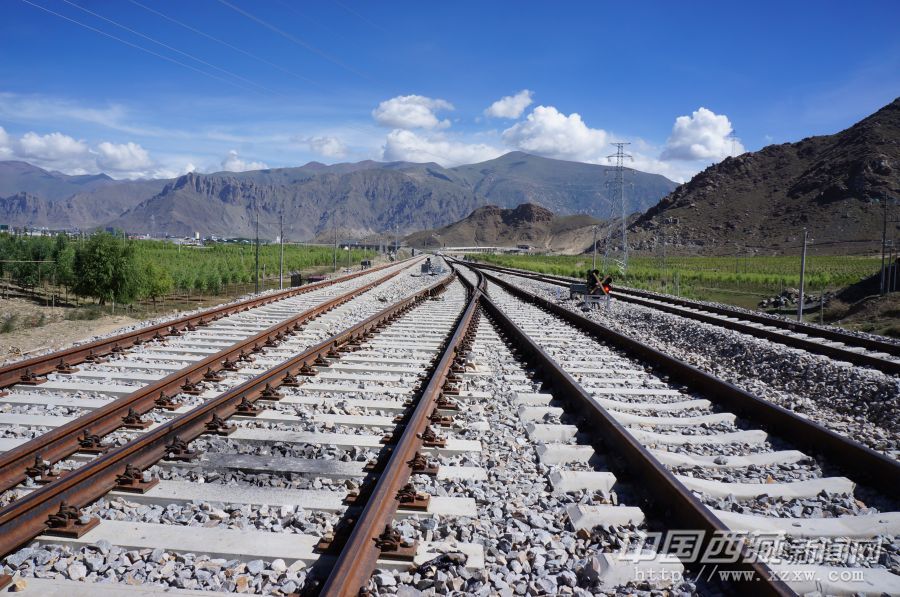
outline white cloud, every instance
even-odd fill
[[[17,142],[17,152],[20,156],[51,163],[59,163],[63,164],[77,162],[81,165],[82,161],[90,161],[90,154],[88,146],[85,142],[77,140],[67,135],[57,132],[41,135],[34,132],[26,132]]]
[[[124,172],[142,171],[152,167],[153,163],[148,152],[141,146],[132,142],[121,144],[115,144],[108,142],[101,142],[97,147],[97,164],[106,171],[110,170]]]
[[[27,122],[45,126],[55,123],[61,124],[76,121],[98,125],[111,129],[133,135],[164,137],[178,136],[184,138],[190,136],[187,132],[148,126],[135,125],[135,115],[126,107],[118,104],[110,103],[103,106],[94,106],[84,105],[70,99],[32,94],[20,94],[8,92],[0,92],[0,118],[19,123]]]
[[[690,116],[680,116],[676,118],[671,134],[660,157],[664,160],[682,160],[686,161],[707,160],[719,161],[732,154],[732,126],[726,115],[719,115],[701,106]],[[744,153],[744,146],[735,139],[734,148],[736,154]]]
[[[533,92],[527,89],[524,89],[514,95],[510,96],[505,96],[491,104],[484,112],[488,117],[505,118],[514,119],[519,118],[524,111],[532,102],[532,98]]]
[[[12,156],[13,153],[11,145],[11,139],[8,134],[2,126],[0,126],[0,157],[6,158]]]
[[[592,129],[585,124],[578,113],[573,113],[567,116],[552,106],[537,106],[525,120],[514,125],[503,132],[503,139],[510,146],[528,152],[548,157],[589,162],[597,162],[603,150],[608,149],[609,137],[607,132],[601,129]]]
[[[262,162],[254,161],[245,161],[239,158],[237,150],[230,150],[225,158],[222,159],[221,165],[222,169],[226,171],[240,172],[254,170],[268,169],[268,165]]]
[[[150,177],[153,178],[167,179],[176,178],[188,173],[198,171],[197,167],[192,162],[182,163],[181,167],[177,165],[163,166],[158,168],[153,171]]]
[[[664,161],[636,151],[632,152],[633,161],[626,165],[639,171],[648,173],[659,174],[677,183],[682,183],[689,179],[697,172],[697,168],[693,164],[689,164],[684,162],[676,162]]]
[[[450,120],[439,120],[435,112],[441,110],[454,110],[453,105],[442,99],[435,99],[417,95],[409,95],[405,96],[398,96],[382,102],[372,111],[372,115],[379,124],[384,126],[403,129],[411,129],[416,128],[431,129],[446,128],[450,126]]]
[[[0,126],[0,158],[23,160],[45,169],[57,170],[69,175],[106,173],[115,178],[145,178],[168,177],[174,172],[181,172],[183,167],[162,166],[152,159],[148,151],[138,144],[131,142],[120,144],[104,141],[93,147],[86,142],[58,132],[43,134],[30,131],[17,138],[9,134]]]
[[[319,137],[312,137],[307,140],[310,150],[322,156],[330,158],[339,158],[344,157],[347,153],[347,148],[343,142],[338,138],[333,136],[321,136]]]
[[[424,137],[411,131],[397,129],[387,135],[381,158],[387,161],[435,162],[445,166],[453,166],[479,162],[495,158],[506,152],[502,149],[479,143],[472,144],[451,140],[441,136]]]

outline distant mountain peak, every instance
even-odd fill
[[[135,233],[183,235],[197,233],[235,238],[252,234],[255,208],[259,206],[261,232],[266,239],[278,235],[278,214],[285,210],[285,235],[292,240],[311,239],[336,223],[338,228],[358,236],[395,229],[405,233],[451,223],[487,203],[510,209],[507,221],[546,222],[555,214],[593,213],[602,216],[605,205],[596,198],[606,189],[600,166],[553,160],[516,151],[492,161],[446,169],[437,163],[385,162],[368,161],[327,165],[315,161],[299,167],[239,172],[187,173],[174,179],[155,181],[108,181],[97,177],[57,177],[37,168],[19,175],[20,168],[0,166],[0,197],[25,190],[54,205],[34,216],[0,202],[0,222],[61,228],[86,228],[114,225]],[[656,204],[675,184],[658,175],[636,173],[632,198],[635,211]]]
[[[505,208],[495,205],[485,205],[474,210],[465,218],[442,228],[414,233],[406,238],[411,245],[424,248],[440,246],[501,246],[510,247],[524,244],[534,248],[558,250],[577,253],[582,251],[591,239],[590,227],[600,221],[585,215],[577,215],[560,217],[544,207],[531,203],[524,203],[511,208]]]
[[[316,161],[311,161],[301,166],[302,168],[320,170],[329,168],[329,166],[323,163]]]

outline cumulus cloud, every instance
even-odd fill
[[[720,161],[732,153],[732,125],[726,115],[719,115],[701,106],[689,116],[680,116],[676,118],[671,134],[661,155],[662,160],[681,160],[685,161],[708,160]],[[744,146],[735,139],[734,148],[737,153],[744,153]]]
[[[89,147],[85,142],[77,140],[67,135],[57,132],[41,135],[34,132],[27,132],[16,143],[19,156],[54,163],[66,163],[75,161],[79,162],[90,157]]]
[[[381,125],[394,128],[405,129],[413,129],[417,128],[428,129],[446,128],[450,126],[450,120],[440,120],[435,113],[440,110],[454,110],[453,105],[442,99],[436,99],[418,95],[409,95],[405,96],[398,96],[382,102],[372,111],[373,118]]]
[[[24,160],[42,168],[55,170],[72,175],[104,172],[115,178],[154,178],[172,170],[171,165],[165,168],[152,159],[148,151],[138,144],[131,142],[120,144],[104,141],[92,147],[86,142],[59,132],[44,134],[30,131],[17,138],[0,127],[0,158]],[[184,168],[176,167],[179,171]]]
[[[153,163],[148,152],[141,146],[132,142],[121,144],[115,144],[108,142],[101,142],[97,147],[97,163],[103,170],[124,171],[142,171],[152,167]]]
[[[503,149],[480,143],[471,144],[453,140],[440,136],[425,137],[412,131],[397,129],[388,134],[383,148],[382,159],[390,161],[436,162],[446,167],[479,162],[495,158],[504,153]]]
[[[230,150],[221,163],[222,169],[226,171],[240,172],[254,170],[268,169],[268,165],[262,162],[254,161],[246,161],[240,158],[236,150]]]
[[[563,159],[594,162],[607,147],[609,142],[609,134],[601,129],[592,129],[586,125],[579,114],[573,113],[567,116],[552,106],[536,106],[525,120],[514,125],[503,132],[503,140],[511,146],[524,151],[548,157]]]
[[[347,153],[347,147],[339,138],[331,136],[321,136],[317,137],[312,137],[307,140],[310,150],[322,156],[330,158],[339,158],[344,157]]]
[[[524,89],[514,95],[510,96],[505,96],[494,102],[484,111],[485,115],[490,117],[514,119],[519,118],[527,107],[533,102],[532,98],[533,92],[527,89]]]
[[[163,166],[155,169],[152,173],[152,178],[167,179],[176,178],[191,172],[199,171],[193,162],[188,161],[186,163]]]

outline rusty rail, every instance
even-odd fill
[[[889,374],[900,374],[900,362],[825,344],[822,340],[841,342],[848,346],[859,347],[900,357],[900,345],[870,338],[860,337],[844,332],[747,312],[629,288],[615,289],[612,294],[617,299],[736,331],[835,359],[879,370]],[[499,266],[477,263],[473,267],[505,273],[566,287],[576,281],[566,277],[543,274]],[[717,317],[713,314],[741,319],[778,328],[783,331],[766,330],[750,325]],[[789,335],[784,332],[802,333],[812,337],[804,338]],[[709,313],[690,311],[686,307],[702,310]]]
[[[507,335],[515,346],[521,350],[520,357],[540,372],[545,382],[552,386],[554,396],[566,400],[585,418],[580,428],[589,432],[603,452],[612,453],[621,460],[611,459],[618,478],[639,478],[643,493],[657,510],[666,510],[660,513],[669,530],[705,531],[700,554],[709,545],[714,533],[728,533],[728,527],[712,514],[696,496],[689,490],[596,401],[583,387],[499,308],[489,297],[485,296],[482,301],[483,308],[493,320]],[[753,571],[756,579],[730,584],[731,589],[742,594],[787,596],[795,594],[787,585],[779,580],[765,564],[754,561],[745,550],[740,561],[728,564],[729,570]],[[538,304],[524,296],[517,296],[529,302]]]
[[[179,332],[193,326],[202,325],[223,317],[349,280],[399,264],[389,263],[384,265],[328,280],[281,291],[262,297],[252,298],[236,303],[208,309],[198,313],[131,331],[122,334],[24,360],[0,367],[0,389],[14,385],[22,380],[23,375],[29,374],[41,376],[54,371],[62,364],[71,367],[89,359],[102,357],[113,352],[128,348],[136,344],[171,335],[174,330]]]
[[[189,442],[207,431],[207,425],[216,417],[226,419],[238,413],[238,406],[245,400],[253,404],[266,393],[284,383],[285,377],[295,375],[304,367],[313,367],[317,359],[326,357],[328,353],[350,342],[358,340],[396,318],[415,304],[439,292],[451,282],[452,277],[448,277],[356,324],[295,356],[281,364],[202,404],[190,411],[99,457],[16,501],[0,510],[0,556],[8,554],[47,530],[48,517],[56,512],[62,503],[79,508],[95,501],[113,489],[119,476],[131,465],[140,471],[164,458],[176,442]]]
[[[67,457],[79,450],[82,434],[103,436],[123,426],[123,419],[131,409],[141,415],[162,405],[160,399],[170,400],[181,391],[183,386],[202,382],[207,372],[218,373],[241,356],[298,328],[302,323],[363,293],[404,271],[399,269],[362,286],[277,324],[253,336],[205,358],[144,387],[126,396],[121,397],[62,426],[53,429],[13,449],[0,454],[0,492],[20,484],[26,478],[26,468],[32,465],[37,457],[52,463]]]
[[[875,451],[849,438],[845,437],[791,411],[767,401],[686,363],[570,310],[511,284],[490,274],[485,274],[490,280],[515,296],[556,316],[583,331],[628,353],[633,357],[649,363],[656,369],[698,392],[715,404],[731,411],[801,448],[809,454],[819,454],[830,463],[840,465],[851,479],[877,488],[891,495],[896,495],[900,484],[900,462]]]
[[[453,335],[445,347],[429,381],[405,423],[400,439],[393,448],[384,470],[379,477],[349,537],[321,589],[320,595],[332,597],[356,597],[366,586],[375,568],[381,551],[375,541],[391,522],[399,506],[398,492],[408,481],[412,473],[412,461],[422,446],[421,434],[428,425],[430,413],[434,410],[458,351],[464,343],[469,327],[475,316],[481,296],[481,288],[470,291],[468,304],[457,322]]]

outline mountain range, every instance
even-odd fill
[[[648,251],[658,248],[664,239],[668,250],[679,252],[776,254],[795,251],[802,242],[804,227],[821,251],[838,254],[880,249],[885,203],[891,206],[887,239],[900,237],[900,222],[895,206],[900,197],[900,101],[899,97],[873,114],[839,133],[807,138],[798,142],[767,146],[761,150],[726,159],[698,174],[639,217],[630,227],[629,246]]]
[[[488,162],[445,168],[435,163],[385,162],[367,161],[329,165],[313,162],[300,167],[239,172],[193,173],[169,180],[114,180],[104,175],[72,176],[49,172],[23,162],[0,162],[0,224],[58,229],[90,229],[109,226],[140,234],[184,236],[199,232],[202,236],[252,237],[258,209],[261,237],[274,239],[279,233],[279,217],[284,212],[284,237],[290,240],[306,240],[336,228],[349,237],[396,231],[401,234],[442,226],[461,219],[480,206],[495,205],[506,208],[532,202],[561,215],[587,213],[600,217],[608,216],[607,187],[609,166],[554,160],[514,151]],[[677,186],[663,176],[635,171],[629,206],[633,212],[644,212]]]

